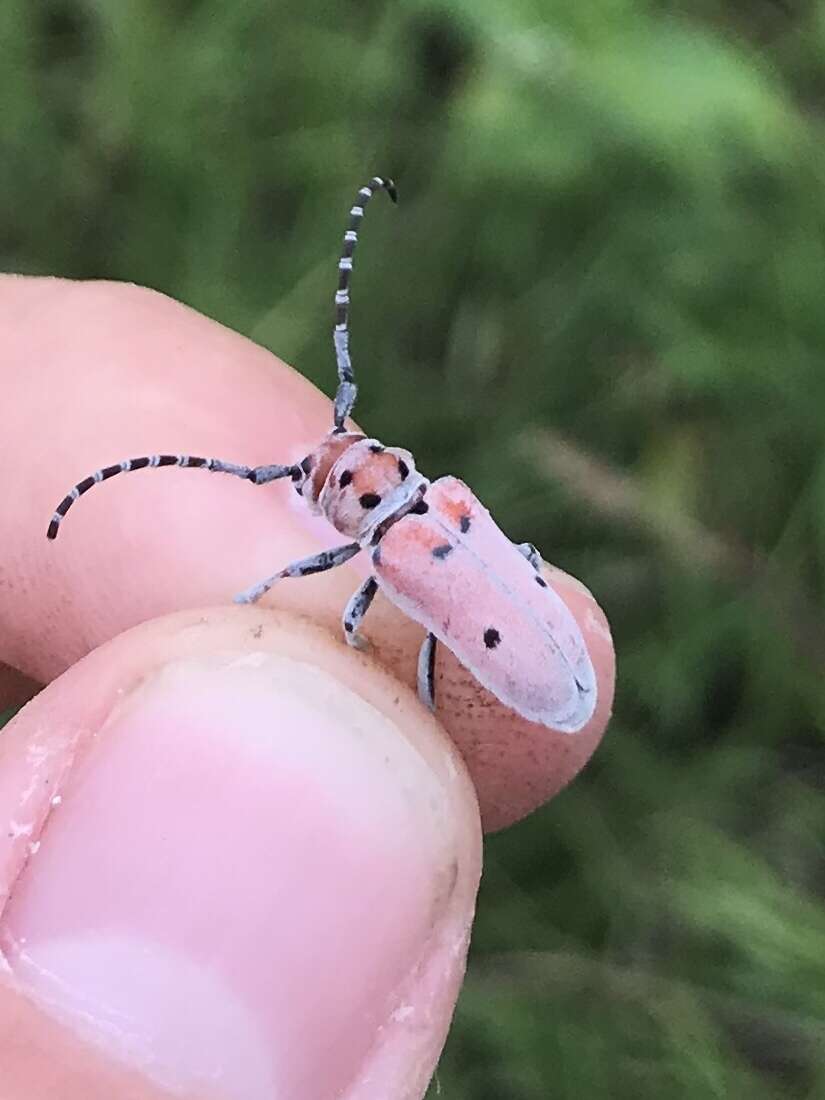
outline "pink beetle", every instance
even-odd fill
[[[103,468],[76,484],[55,509],[47,536],[56,539],[61,521],[75,500],[97,483],[123,472],[158,466],[196,467],[244,478],[257,485],[288,477],[305,502],[351,542],[292,563],[236,597],[236,603],[254,603],[280,579],[309,575],[336,567],[365,549],[372,556],[372,574],[349,600],[343,616],[344,636],[351,646],[365,645],[357,631],[379,587],[403,612],[428,630],[418,659],[418,690],[423,703],[434,709],[434,673],[436,646],[440,641],[502,702],[527,719],[570,734],[583,728],[594,713],[597,697],[595,673],[582,634],[568,607],[541,576],[541,559],[533,545],[511,543],[468,487],[457,478],[446,476],[431,483],[417,471],[411,453],[344,429],[358,396],[349,353],[349,287],[352,259],[364,210],[377,189],[397,198],[393,181],[376,176],[360,190],[352,208],[340,258],[334,336],[339,382],[334,408],[334,429],[300,464],[248,467],[212,458],[168,454],[138,457]]]

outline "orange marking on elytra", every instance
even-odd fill
[[[475,499],[472,493],[463,486],[451,485],[448,490],[437,482],[432,486],[431,494],[441,516],[447,519],[452,526],[459,527],[462,517],[474,515],[474,505]]]

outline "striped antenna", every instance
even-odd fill
[[[357,396],[357,391],[349,351],[349,289],[354,252],[365,208],[376,190],[385,190],[393,202],[397,203],[397,193],[394,181],[376,176],[360,189],[350,212],[350,220],[344,236],[343,249],[338,263],[339,275],[338,287],[335,295],[336,317],[334,332],[334,341],[339,381],[334,408],[334,425],[337,432],[344,432],[344,421],[352,412]]]
[[[303,475],[301,467],[297,465],[288,466],[276,465],[253,467],[239,465],[212,458],[205,458],[193,456],[164,454],[134,458],[98,470],[75,485],[56,508],[48,527],[47,537],[52,540],[56,538],[62,520],[74,502],[96,484],[122,473],[131,472],[139,469],[166,466],[201,468],[211,472],[225,473],[249,480],[258,485],[288,476],[297,482]]]

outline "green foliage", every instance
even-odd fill
[[[819,4],[549,0],[407,0],[334,5],[327,0],[123,0],[116,4],[6,0],[0,9],[0,253],[5,269],[137,281],[162,289],[263,342],[332,392],[331,301],[337,244],[354,187],[377,170],[397,177],[402,205],[371,210],[355,276],[354,353],[362,384],[361,423],[413,449],[430,475],[451,471],[471,481],[514,539],[528,539],[591,586],[609,612],[620,659],[616,716],[598,757],[572,788],[532,819],[490,840],[469,977],[433,1093],[457,1100],[544,1100],[548,1097],[812,1097],[825,1095],[825,978],[822,589],[825,578],[825,241],[823,237],[825,9]]]

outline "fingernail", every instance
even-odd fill
[[[393,998],[419,961],[447,900],[444,884],[454,876],[454,836],[447,789],[391,721],[327,672],[284,656],[260,653],[233,658],[185,660],[166,666],[123,701],[73,766],[0,915],[0,947],[17,979],[29,993],[89,1040],[171,1089],[202,1088],[225,1100],[322,1100],[338,1096],[358,1071],[379,1030],[397,1006]]]

